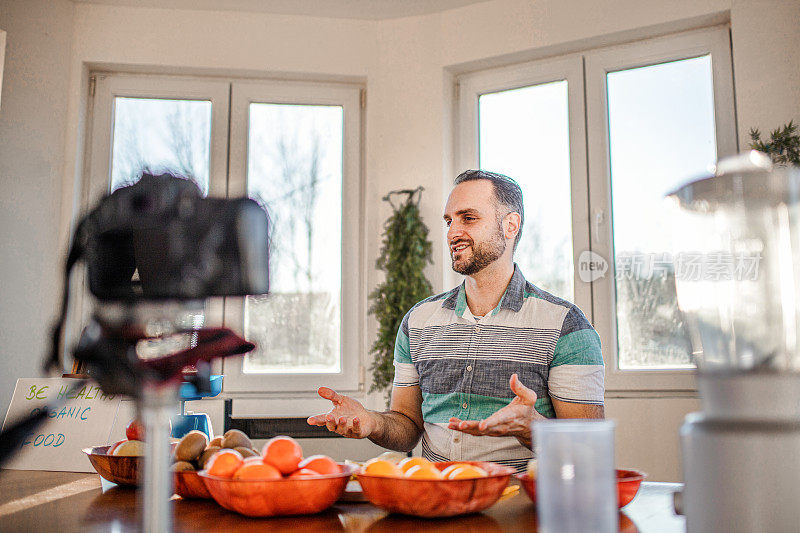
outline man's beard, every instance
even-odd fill
[[[479,272],[502,256],[506,248],[506,244],[501,225],[490,240],[479,243],[471,242],[472,256],[466,260],[462,260],[458,265],[453,252],[451,252],[452,267],[455,272],[464,275],[473,275]]]

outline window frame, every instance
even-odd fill
[[[479,97],[485,94],[561,81],[567,81],[569,149],[570,164],[573,264],[577,265],[581,251],[589,249],[589,212],[586,165],[584,106],[583,79],[583,65],[580,55],[571,55],[558,58],[539,60],[523,64],[490,69],[464,75],[458,78],[458,133],[456,154],[457,169],[479,168],[479,117],[478,109]],[[591,322],[592,318],[591,291],[587,284],[581,282],[575,268],[573,273],[574,303],[580,307]],[[444,261],[444,278],[450,287],[457,285],[464,279],[450,268],[449,261]],[[528,220],[525,224],[534,224],[534,220]],[[449,193],[451,183],[444,190]]]
[[[86,163],[80,204],[86,209],[110,191],[115,97],[154,98],[185,100],[207,100],[212,102],[208,197],[246,196],[248,124],[247,110],[250,101],[300,104],[341,105],[344,109],[342,217],[342,282],[340,350],[343,370],[338,374],[322,373],[285,374],[243,374],[241,356],[213,362],[212,371],[225,374],[223,394],[247,399],[274,392],[292,396],[293,405],[304,411],[315,412],[321,399],[312,393],[321,383],[346,392],[362,391],[364,382],[362,356],[366,346],[366,290],[363,285],[366,277],[362,165],[362,132],[361,85],[351,83],[219,78],[109,72],[90,72],[90,86],[94,83],[94,95],[89,100],[88,142],[85,157]],[[208,298],[206,306],[206,324],[222,325],[243,333],[244,319],[244,297]],[[76,333],[89,317],[86,300],[81,289],[75,298],[69,326],[70,333]],[[258,411],[263,414],[274,414],[272,409],[261,406]]]
[[[606,369],[606,390],[696,390],[695,369],[666,370],[654,369],[620,369],[618,364],[616,310],[616,293],[614,280],[612,210],[608,111],[606,82],[608,73],[707,55],[711,55],[717,159],[737,153],[737,144],[729,31],[727,27],[714,27],[655,38],[592,51],[585,54],[587,121],[590,186],[590,202],[593,225],[591,248],[609,262],[608,274],[592,283],[592,296],[596,312],[594,324],[601,338]]]
[[[93,98],[89,98],[90,114],[85,170],[80,203],[86,211],[111,190],[111,166],[112,160],[115,98],[120,97],[186,100],[209,100],[212,105],[209,146],[209,173],[208,196],[226,197],[226,180],[213,180],[213,176],[227,176],[227,155],[229,102],[230,90],[228,81],[186,76],[173,76],[108,72],[90,72],[90,86],[94,85]],[[82,327],[89,319],[90,308],[87,304],[87,286],[84,275],[75,280],[76,289],[71,294],[73,312],[69,312],[66,338],[77,340]],[[223,298],[211,298],[206,301],[204,324],[212,326],[223,326]],[[219,362],[213,362],[212,366],[213,372],[221,372],[222,367]]]
[[[583,283],[578,276],[578,257],[584,249],[600,255],[610,263],[613,255],[613,235],[610,220],[611,196],[606,73],[711,54],[717,158],[736,154],[738,145],[732,70],[730,30],[728,24],[688,31],[584,51],[579,53],[463,74],[457,78],[456,168],[477,168],[479,150],[478,97],[483,94],[561,80],[568,81],[570,172],[572,184],[572,200],[575,303],[582,309],[601,337],[606,372],[605,381],[606,391],[696,391],[694,369],[678,370],[644,369],[621,370],[618,365],[614,265],[610,264],[607,275],[592,283]],[[464,278],[453,273],[446,261],[443,267],[445,281],[455,285]]]
[[[263,103],[342,106],[344,118],[342,170],[342,277],[340,307],[341,313],[340,345],[341,369],[339,373],[313,373],[247,374],[243,372],[243,356],[226,358],[222,364],[226,376],[223,386],[224,392],[313,392],[322,384],[344,392],[355,392],[361,388],[360,356],[364,335],[361,289],[365,274],[360,245],[363,216],[361,205],[361,128],[360,87],[352,84],[279,81],[234,81],[231,87],[231,124],[230,165],[228,173],[228,194],[234,196],[247,195],[247,163],[249,128],[248,110],[251,103]],[[244,329],[244,298],[225,298],[225,323],[240,331]],[[357,273],[354,277],[344,273]]]
[[[91,74],[95,81],[95,95],[92,112],[92,123],[87,187],[84,188],[83,205],[92,205],[110,191],[115,98],[120,97],[186,100],[209,100],[212,105],[210,145],[209,150],[209,196],[226,197],[226,183],[222,180],[214,180],[212,176],[227,176],[228,156],[227,152],[230,85],[228,81],[197,78],[102,72]]]

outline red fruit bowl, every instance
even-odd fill
[[[320,512],[331,506],[342,494],[352,473],[357,469],[353,466],[340,463],[343,473],[323,475],[316,477],[290,479],[286,478],[274,480],[237,480],[209,475],[205,470],[198,472],[212,498],[224,508],[250,517],[280,516],[312,514]]]
[[[647,474],[636,470],[626,470],[616,469],[617,478],[618,500],[620,509],[628,504],[633,500],[637,493],[643,480],[647,477]]]
[[[628,470],[616,469],[617,480],[618,506],[620,509],[630,503],[634,498],[638,491],[642,481],[647,477],[647,474],[636,470]],[[536,503],[536,484],[535,479],[530,477],[527,472],[515,476],[519,481],[525,491],[533,502]]]
[[[174,492],[183,498],[188,499],[211,499],[212,497],[207,488],[203,479],[199,477],[198,472],[194,471],[181,471],[174,473]]]
[[[101,477],[113,483],[124,486],[132,486],[134,487],[138,485],[138,473],[142,458],[139,456],[116,456],[107,454],[110,445],[87,448],[82,450],[88,457],[92,465]]]
[[[500,497],[514,472],[512,468],[489,462],[458,461],[480,467],[487,472],[488,476],[479,478],[449,480],[425,479],[412,479],[371,475],[359,473],[358,478],[365,496],[371,503],[388,511],[423,517],[446,517],[469,513],[478,512],[494,504]],[[456,462],[433,463],[439,470],[443,470]]]

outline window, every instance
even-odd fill
[[[241,82],[232,88],[230,194],[248,194],[262,199],[270,210],[274,231],[272,240],[271,295],[248,298],[245,303],[231,301],[226,306],[226,321],[229,316],[260,344],[260,350],[244,358],[226,361],[227,390],[315,391],[320,383],[346,391],[358,390],[360,344],[365,316],[360,310],[360,276],[342,276],[342,272],[362,273],[359,249],[359,141],[360,137],[359,90],[348,86],[290,83],[258,84]]]
[[[573,260],[569,158],[568,109],[568,81],[563,80],[480,95],[478,102],[479,132],[479,166],[516,177],[526,191],[542,191],[525,196],[524,214],[530,223],[525,227],[516,251],[522,271],[538,280],[541,287],[562,298],[574,300]]]
[[[701,174],[716,162],[713,102],[713,89],[710,54],[698,57],[607,73],[609,152],[612,206],[611,211],[615,270],[618,361],[621,369],[674,368],[690,368],[690,345],[677,309],[671,253],[671,236],[662,224],[668,218],[663,199],[687,177]]]
[[[526,231],[550,236],[537,241],[545,250],[519,247],[516,259],[530,281],[581,306],[603,339],[607,389],[694,389],[688,345],[675,300],[670,220],[663,203],[664,195],[690,179],[704,174],[717,159],[736,152],[728,28],[712,28],[592,51],[568,58],[537,62],[464,76],[461,81],[460,165],[465,168],[478,163],[482,168],[504,172],[519,180],[526,195]],[[501,95],[517,110],[500,113],[483,100]],[[573,298],[547,269],[571,276],[575,287]],[[554,94],[559,83],[568,85],[566,101],[544,98],[547,88]],[[560,125],[569,122],[569,143],[564,150],[553,145],[564,136]],[[534,206],[528,215],[528,197],[544,195],[547,208]],[[571,236],[557,214],[571,208],[572,214]],[[571,161],[569,173],[556,171],[566,149]],[[558,261],[565,253],[564,238],[571,246],[572,266]],[[564,181],[571,182],[571,198],[561,191]],[[587,270],[589,260],[609,270]],[[568,119],[555,111],[569,107]],[[553,265],[536,265],[544,258]],[[580,66],[570,69],[570,60]]]
[[[246,356],[226,359],[219,370],[225,373],[225,392],[312,391],[322,382],[346,391],[359,389],[359,344],[363,330],[359,289],[363,270],[358,243],[360,180],[360,112],[358,87],[337,83],[224,81],[98,73],[93,113],[88,200],[131,182],[145,169],[157,172],[170,171],[192,178],[206,195],[231,197],[250,196],[265,205],[270,217],[270,295],[209,301],[206,311],[206,323],[225,323],[259,345],[256,351]],[[344,279],[342,272],[357,273]]]
[[[576,282],[573,265],[577,263],[579,252],[589,246],[586,175],[585,132],[582,116],[583,103],[582,64],[579,56],[474,74],[462,79],[460,85],[460,169],[481,168],[506,174],[518,181],[523,190],[525,218],[522,235],[514,257],[527,278],[549,292],[575,302],[591,315],[591,294],[588,286]],[[450,274],[454,285],[456,278]]]
[[[209,170],[209,159],[212,103],[207,100],[186,100],[147,98],[136,98],[117,96],[114,100],[114,122],[111,167],[111,190],[128,185],[145,169],[153,171],[172,171],[189,178],[197,184],[204,194],[208,194]]]

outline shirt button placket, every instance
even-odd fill
[[[480,331],[480,324],[476,324],[471,333],[469,346],[468,359],[468,364],[464,381],[464,387],[461,392],[461,414],[460,418],[463,420],[469,420],[469,405],[468,400],[471,389],[473,374],[473,365],[477,354],[478,344],[478,334]],[[458,433],[453,438],[451,445],[453,460],[463,460],[463,443],[466,435]]]
[[[470,344],[470,351],[467,363],[468,363],[465,369],[465,376],[464,380],[465,386],[465,392],[468,396],[471,392],[474,377],[473,368],[477,355],[479,341],[478,339],[481,328],[481,324],[476,324],[474,328]],[[468,416],[469,404],[465,400],[461,408],[467,411],[466,416]]]

